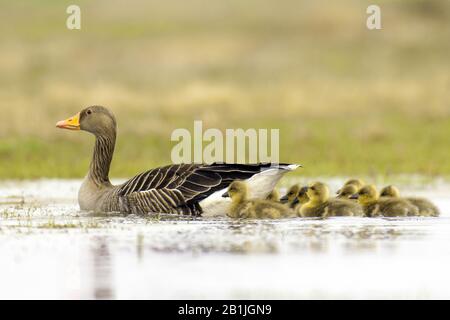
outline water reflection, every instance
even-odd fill
[[[379,223],[384,220],[377,221],[366,219],[354,220],[350,219],[310,220],[304,220],[296,219],[280,221],[267,220],[261,221],[238,221],[227,219],[205,219],[179,224],[179,220],[159,222],[151,224],[153,232],[144,234],[140,233],[136,235],[136,249],[138,260],[142,260],[144,251],[148,250],[163,253],[181,253],[185,252],[196,253],[259,254],[263,253],[272,254],[287,252],[295,252],[326,253],[332,248],[340,247],[347,251],[376,251],[380,242],[392,242],[392,246],[396,246],[396,240],[406,238],[420,239],[426,236],[426,232],[417,227],[405,229],[404,221],[391,222],[389,224]]]
[[[144,248],[144,235],[141,233],[140,232],[137,236],[136,244],[136,248],[137,258],[139,262],[141,262],[143,258]]]
[[[108,242],[108,237],[100,236],[92,238],[93,244],[91,245],[92,265],[93,293],[93,297],[96,299],[112,299],[115,297],[114,290],[112,286],[113,282],[113,266],[112,259]]]

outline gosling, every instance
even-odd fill
[[[429,200],[424,198],[407,197],[403,198],[409,202],[418,209],[420,216],[427,216],[436,217],[440,215],[439,209]],[[380,193],[380,197],[393,198],[400,198],[400,193],[397,187],[390,185],[382,189]]]
[[[242,181],[235,181],[230,184],[227,192],[222,195],[224,197],[230,197],[232,201],[227,215],[232,218],[257,219],[263,219],[267,218],[274,219],[289,217],[294,215],[294,211],[280,203],[277,203],[266,200],[252,199],[248,200],[248,188],[246,183]]]
[[[309,198],[307,194],[308,188],[309,187],[302,187],[298,193],[298,194],[295,200],[294,201],[294,210],[297,216],[301,217],[300,208],[301,210],[302,205],[303,205],[309,201]]]
[[[279,190],[273,189],[266,198],[266,200],[273,202],[280,202],[280,195],[278,191]]]
[[[375,186],[371,185],[367,185],[360,189],[356,194],[351,197],[353,199],[358,199],[358,201],[361,205],[364,211],[364,214],[369,217],[383,216],[390,217],[396,217],[415,216],[419,213],[417,208],[407,201],[403,199],[397,198],[381,198],[379,197]]]
[[[354,185],[358,190],[362,188],[365,184],[363,180],[359,179],[349,179],[349,181],[348,179],[344,185],[345,186],[350,185]]]
[[[306,192],[309,199],[307,203],[303,204],[299,209],[299,215],[302,217],[323,217],[321,218],[337,216],[363,216],[363,209],[356,203],[348,200],[340,199],[329,199],[329,188],[323,183],[317,182],[308,187],[307,192]]]
[[[280,200],[281,203],[285,203],[289,208],[294,209],[295,207],[295,202],[297,198],[297,196],[300,190],[300,188],[298,184],[295,184],[289,188],[286,194]]]
[[[341,199],[351,199],[349,198],[358,192],[358,188],[353,184],[343,186],[340,190],[338,190],[336,198]]]

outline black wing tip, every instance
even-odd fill
[[[249,169],[257,170],[262,171],[275,168],[290,171],[296,170],[298,168],[303,168],[302,164],[282,163],[276,163],[264,162],[258,163],[242,164],[232,163],[220,162],[216,162],[209,165],[205,165],[205,168],[218,168],[222,167],[229,170],[241,170],[245,171]]]

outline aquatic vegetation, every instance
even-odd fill
[[[97,222],[98,221],[93,220],[83,221],[85,220],[71,222],[73,221],[63,221],[59,222],[58,220],[53,217],[52,217],[45,223],[38,224],[37,228],[44,229],[93,229],[102,228],[102,225]]]
[[[18,215],[15,210],[8,208],[0,210],[0,218],[4,219],[8,219],[13,217],[17,217]]]

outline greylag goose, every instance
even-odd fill
[[[294,215],[294,211],[280,203],[276,203],[268,200],[252,199],[248,199],[249,192],[247,184],[243,181],[234,181],[229,186],[227,192],[223,194],[223,197],[230,197],[232,202],[231,203],[227,215],[232,218],[267,219],[275,219],[288,217]]]
[[[406,197],[402,198],[409,202],[419,210],[419,216],[431,216],[435,217],[440,215],[440,211],[432,202],[427,199],[423,198],[410,197]],[[380,192],[380,197],[395,198],[400,198],[400,193],[397,187],[391,185],[383,188]]]
[[[318,217],[349,216],[363,216],[363,211],[360,205],[352,201],[341,199],[329,199],[329,188],[323,183],[317,182],[308,187],[307,194],[309,201],[301,206],[299,209],[299,215],[303,217]]]
[[[153,169],[138,175],[123,184],[115,186],[111,184],[109,177],[110,166],[113,156],[116,138],[116,120],[112,112],[101,106],[92,106],[85,109],[68,119],[57,122],[56,126],[63,129],[87,131],[95,136],[95,143],[93,156],[88,173],[79,189],[78,200],[80,209],[89,211],[102,212],[116,212],[140,214],[151,213],[174,213],[192,215],[216,215],[225,214],[230,201],[221,197],[230,183],[237,179],[247,180],[253,190],[252,196],[258,198],[265,198],[275,186],[282,175],[299,167],[294,164],[280,164],[274,165],[265,163],[255,164],[226,164],[222,163],[206,164],[174,164]]]
[[[390,217],[407,216],[417,216],[419,213],[418,209],[406,200],[398,198],[391,198],[379,197],[376,187],[372,185],[367,185],[362,188],[354,195],[349,199],[357,199],[363,208],[365,215],[369,217],[382,216]]]

